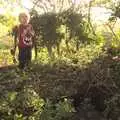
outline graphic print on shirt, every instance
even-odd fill
[[[32,37],[29,32],[27,28],[23,30],[23,34],[22,35],[23,39],[23,43],[28,46],[32,45]]]

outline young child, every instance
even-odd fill
[[[30,18],[28,14],[24,13],[20,13],[19,16],[19,20],[20,24],[17,28],[17,32],[18,44],[18,48],[19,52],[18,57],[19,64],[19,68],[22,69],[28,66],[31,61],[32,54],[33,38],[35,33],[34,32],[32,25],[30,24],[29,23]],[[17,42],[15,42],[15,48],[16,50],[16,46]]]

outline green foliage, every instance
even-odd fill
[[[120,94],[115,94],[112,98],[106,101],[107,108],[106,109],[104,113],[106,117],[107,116],[112,119],[114,119],[119,118],[119,114],[120,110],[119,105],[120,107]]]
[[[61,25],[58,20],[57,14],[53,13],[47,13],[42,15],[38,15],[34,10],[32,13],[31,11],[31,18],[32,16],[31,22],[35,31],[36,35],[37,42],[38,46],[46,46],[48,50],[50,56],[53,56],[51,55],[52,53],[52,47],[57,46],[59,46],[60,43],[62,38],[64,37],[62,33],[61,34],[60,29]]]
[[[1,119],[9,120],[14,119],[20,120],[24,120],[28,118],[30,119],[28,120],[30,120],[31,117],[35,119],[36,119],[41,112],[42,111],[42,107],[45,103],[43,99],[39,98],[38,94],[32,89],[30,88],[24,88],[24,90],[19,92],[9,92],[4,95],[4,97],[1,97],[0,109]],[[3,100],[4,98],[4,102]]]
[[[8,46],[7,47],[3,44],[4,45],[0,45],[2,46],[0,50],[0,66],[4,66],[12,64],[12,57],[10,53],[10,49],[9,51]],[[3,50],[3,48],[4,48],[4,49]],[[6,50],[6,48],[7,48],[7,49]]]
[[[71,40],[75,43],[76,49],[77,50],[78,50],[81,43],[89,42],[89,44],[92,40],[93,42],[92,38],[89,38],[85,26],[86,28],[86,23],[83,19],[83,17],[81,13],[77,13],[72,10],[73,9],[69,9],[61,13],[55,14],[57,13],[47,13],[40,15],[35,11],[33,10],[31,13],[31,23],[33,26],[36,33],[36,38],[40,46],[46,46],[48,50],[50,56],[54,56],[52,55],[53,51],[52,48],[57,47],[57,51],[59,55],[61,47],[60,46],[63,39],[66,43],[66,47],[67,47],[69,53],[69,45],[67,44],[71,44]]]
[[[114,2],[110,2],[112,3],[111,7],[112,13],[109,19],[110,21],[114,21],[116,18],[116,17],[120,18],[120,2],[118,1],[112,1]]]
[[[85,36],[85,32],[84,34],[85,30],[84,32],[85,27],[84,29],[85,20],[84,22],[82,14],[74,12],[73,10],[67,10],[69,11],[64,11],[66,12],[62,13],[65,18],[64,23],[68,28],[69,33],[70,35],[70,39],[73,38],[79,37],[77,39],[81,40],[79,41],[84,41],[84,38],[81,37]],[[86,36],[87,38],[87,33]]]
[[[99,5],[97,6],[101,5],[105,5],[110,3],[111,2],[113,1],[111,0],[95,0],[93,1],[94,5]]]
[[[103,103],[106,101],[107,106],[106,110],[106,116],[108,116],[108,112],[112,112],[113,108],[115,113],[119,112],[119,91],[117,91],[119,88],[116,89],[114,85],[120,86],[119,77],[120,72],[119,62],[112,61],[111,59],[106,58],[107,54],[104,53],[102,49],[102,45],[91,44],[89,45],[83,45],[78,52],[74,53],[75,52],[69,54],[65,53],[66,48],[63,49],[63,53],[61,58],[57,58],[56,61],[52,61],[54,66],[50,66],[48,61],[48,64],[41,68],[38,63],[32,70],[27,72],[15,71],[16,69],[12,70],[0,75],[0,79],[1,85],[5,84],[6,89],[15,90],[14,92],[6,91],[2,93],[0,101],[0,110],[1,118],[9,120],[14,119],[27,120],[33,120],[31,119],[40,120],[49,120],[47,119],[54,120],[77,120],[72,118],[74,114],[74,107],[71,102],[70,99],[62,98],[62,96],[67,94],[68,96],[72,94],[78,90],[79,93],[82,93],[87,96],[89,94],[96,95],[100,94],[104,99],[104,94],[105,92],[105,101]],[[41,60],[43,64],[45,57],[49,57],[46,54],[46,50],[42,49]],[[115,91],[117,96],[114,94],[108,99],[107,95]],[[41,94],[46,97],[44,99],[40,98]],[[6,86],[10,85],[12,84],[12,88]],[[56,102],[57,97],[61,99]],[[87,89],[82,89],[88,85]],[[99,101],[99,98],[99,97],[95,99]],[[84,80],[88,82],[83,83]],[[7,85],[6,84],[9,82],[9,84]],[[89,90],[93,89],[93,91]],[[95,91],[100,90],[97,92]],[[52,100],[55,99],[55,103],[54,100]],[[93,103],[96,104],[98,103]]]
[[[99,101],[108,106],[103,110],[106,116],[114,120],[119,117],[120,109],[120,96],[119,92],[120,84],[119,78],[120,72],[120,61],[114,61],[112,57],[120,55],[120,51],[119,46],[120,40],[116,41],[114,36],[110,37],[108,34],[104,35],[96,32],[97,36],[94,36],[88,28],[88,24],[86,18],[82,14],[75,10],[72,5],[72,8],[63,11],[59,13],[53,12],[49,12],[41,15],[37,12],[33,10],[31,13],[31,19],[30,23],[32,24],[36,34],[35,38],[38,44],[38,59],[32,64],[32,68],[25,71],[21,71],[15,68],[15,69],[2,70],[0,72],[0,118],[7,120],[71,120],[75,120],[71,117],[79,113],[74,114],[75,110],[73,104],[70,100],[74,100],[74,97],[70,97],[78,92],[78,98],[80,98],[79,105],[76,107],[81,107],[80,103],[81,101],[81,97],[88,97],[91,99],[95,99],[94,104],[95,108]],[[0,44],[0,66],[12,65],[12,57],[9,51],[10,46],[7,41],[12,38],[4,38]],[[15,18],[8,14],[6,15],[0,15],[0,23],[1,27],[5,29],[5,33],[2,31],[0,31],[0,37],[4,35],[9,30],[14,26],[15,22],[17,22]],[[115,16],[119,17],[119,4],[114,10],[114,16],[109,20],[113,21]],[[103,0],[101,1],[98,0],[93,3],[97,4],[101,3],[105,5],[108,1]],[[104,49],[108,43],[111,38],[109,49]],[[50,59],[49,56],[54,56],[55,59]],[[119,31],[116,36],[119,38]],[[103,107],[102,105],[98,105],[98,107]],[[62,98],[65,94],[66,98]],[[56,99],[60,97],[60,100]],[[99,98],[102,96],[101,100]]]
[[[33,89],[25,87],[23,91],[17,92],[10,92],[3,94],[5,95],[1,97],[0,102],[0,111],[1,119],[10,120],[12,119],[16,120],[34,120],[32,119],[39,120],[49,120],[47,119],[54,120],[59,120],[66,119],[70,118],[71,115],[74,110],[70,102],[66,99],[65,98],[63,102],[61,101],[58,103],[54,104],[48,100],[48,101],[45,102],[44,100],[39,97],[39,96]]]
[[[10,30],[17,22],[16,18],[9,14],[4,14],[6,15],[0,15],[0,23],[3,25],[1,26],[5,26]]]
[[[4,17],[6,16],[0,15],[0,23],[5,24],[7,22],[7,18]]]
[[[47,119],[52,120],[67,120],[71,118],[72,114],[73,111],[74,113],[74,108],[72,107],[70,102],[68,102],[70,101],[66,99],[65,98],[63,102],[59,101],[61,102],[54,104],[49,101],[50,100],[47,101],[43,110],[40,116],[40,120],[49,120]]]

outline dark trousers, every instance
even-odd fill
[[[28,66],[31,61],[32,55],[32,48],[31,47],[28,47],[24,48],[19,48],[19,53],[18,57],[19,63],[19,68],[22,69]]]

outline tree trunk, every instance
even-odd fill
[[[69,44],[67,34],[68,30],[67,32],[67,26],[66,28],[66,34],[65,45],[66,43],[67,52],[70,52],[69,48]]]
[[[76,40],[76,51],[79,51],[79,40]]]
[[[47,47],[49,57],[52,59],[54,58],[53,51],[52,52],[52,47],[53,46],[49,45]]]
[[[96,35],[96,34],[92,25],[91,20],[91,12],[92,2],[94,1],[90,1],[89,3],[88,14],[88,23],[89,23],[88,27],[90,31],[92,30],[93,35],[97,36]]]
[[[57,44],[57,53],[59,57],[60,55],[60,44]]]

